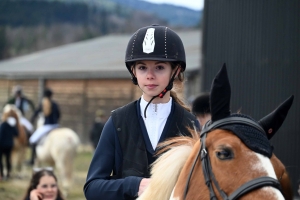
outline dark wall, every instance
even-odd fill
[[[297,191],[297,181],[300,177],[300,73],[300,0],[289,0],[285,1],[279,0],[253,0],[249,1],[233,0],[205,0],[204,14],[203,43],[203,56],[201,76],[203,82],[201,92],[210,90],[211,83],[215,75],[221,67],[226,62],[232,89],[231,103],[232,113],[240,109],[242,113],[248,114],[258,120],[274,110],[277,106],[291,95],[295,95],[294,102],[286,119],[279,131],[271,140],[271,142],[275,148],[274,152],[285,165],[291,177],[295,195]]]

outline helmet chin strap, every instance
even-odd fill
[[[144,112],[144,116],[146,119],[146,111],[151,102],[157,97],[163,98],[165,94],[173,88],[173,83],[178,70],[179,69],[181,68],[179,67],[178,67],[175,72],[172,76],[167,86],[162,92],[155,96],[153,96],[146,106]]]

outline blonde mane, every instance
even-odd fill
[[[195,144],[199,138],[199,134],[194,132],[195,131],[190,131],[192,137],[184,136],[169,139],[164,142],[159,144],[158,149],[157,156],[159,156],[156,161],[152,164],[151,175],[151,181],[149,185],[142,195],[138,199],[148,200],[159,199],[169,199],[176,183],[179,175]]]

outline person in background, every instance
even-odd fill
[[[2,123],[0,126],[0,180],[2,179],[6,180],[6,179],[10,178],[11,167],[11,153],[13,148],[14,142],[14,137],[17,137],[19,133],[18,130],[18,118],[16,114],[16,113],[11,110],[2,114]],[[2,159],[3,155],[5,157],[7,173],[5,177],[4,175]]]
[[[90,139],[94,148],[95,150],[96,148],[101,135],[103,127],[104,127],[106,121],[106,117],[103,111],[104,110],[97,110],[95,114],[95,119],[91,130],[90,131]]]
[[[32,133],[34,128],[30,121],[26,118],[26,112],[30,110],[30,108],[33,113],[35,110],[35,106],[32,100],[24,96],[22,87],[19,85],[17,85],[13,87],[12,91],[13,97],[8,100],[5,105],[9,104],[13,104],[14,105],[19,109],[21,113],[20,120],[21,125],[25,126],[27,137],[28,138],[30,137]]]
[[[34,164],[35,156],[35,148],[38,143],[42,137],[49,133],[52,130],[58,127],[59,127],[60,111],[58,104],[53,100],[52,101],[52,96],[53,94],[51,89],[47,88],[46,88],[44,92],[43,98],[41,103],[38,108],[33,115],[30,122],[34,123],[35,119],[40,112],[42,112],[44,117],[44,124],[40,127],[38,127],[36,131],[33,133],[29,139],[29,142],[32,148],[32,150],[31,159],[29,164],[33,165]]]
[[[52,170],[46,169],[40,169],[36,172],[34,168],[34,171],[24,197],[23,200],[64,200],[63,196],[58,186],[57,178],[56,177]]]
[[[126,52],[125,61],[126,67],[132,77],[133,84],[138,86],[142,92],[142,96],[138,99],[128,104],[113,111],[105,125],[90,165],[84,187],[85,196],[87,200],[97,200],[101,198],[108,200],[124,200],[135,199],[143,193],[150,181],[150,173],[151,165],[156,159],[155,153],[157,148],[158,143],[162,142],[169,138],[184,135],[190,136],[188,129],[199,129],[200,127],[196,117],[191,113],[189,108],[177,96],[176,92],[172,89],[175,78],[179,88],[184,79],[184,72],[186,68],[185,50],[180,37],[171,29],[164,26],[152,25],[150,26],[141,28],[133,34],[129,41]]]
[[[13,87],[13,92],[12,90],[13,96],[13,97],[8,100],[6,104],[12,104],[16,105],[19,110],[21,111],[22,115],[26,115],[25,114],[29,109],[29,108],[34,112],[35,110],[35,106],[32,100],[29,99],[23,95],[23,91],[21,86],[19,85],[17,85]]]
[[[196,116],[202,128],[207,121],[211,119],[210,102],[209,98],[210,94],[208,93],[202,93],[195,98],[192,103],[192,111]]]

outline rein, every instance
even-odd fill
[[[280,190],[281,192],[281,187],[279,181],[273,178],[269,177],[262,177],[256,178],[246,183],[241,186],[228,197],[224,191],[220,187],[212,171],[212,169],[205,143],[206,139],[208,133],[213,130],[229,124],[241,124],[250,126],[259,130],[260,131],[264,132],[261,126],[251,120],[246,118],[236,117],[229,117],[222,119],[212,123],[209,121],[205,124],[200,134],[201,147],[194,161],[190,172],[188,176],[187,183],[184,192],[184,199],[186,199],[190,179],[194,169],[196,163],[200,156],[204,176],[205,182],[209,190],[210,196],[210,200],[218,200],[212,186],[212,181],[219,193],[224,200],[235,200],[247,193],[255,189],[266,186],[270,186]]]

